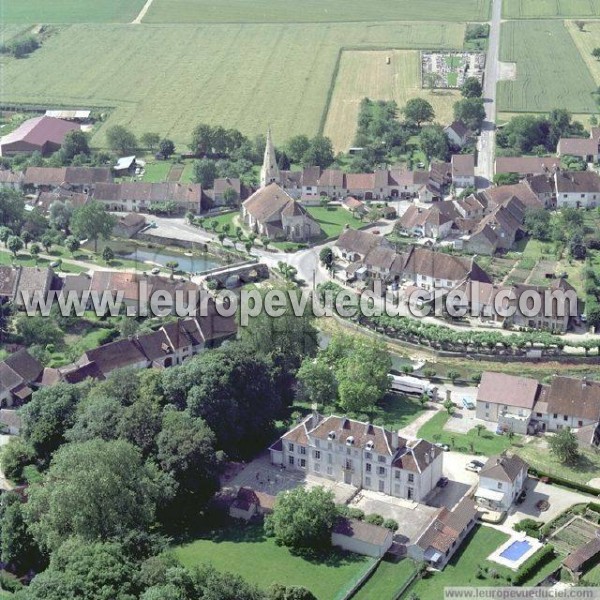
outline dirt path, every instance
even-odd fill
[[[145,4],[138,15],[137,16],[131,23],[132,24],[141,24],[142,21],[149,9],[153,2],[153,0],[147,0]]]
[[[398,434],[403,437],[416,438],[419,430],[423,425],[435,416],[442,407],[434,403],[430,402],[428,406],[428,410],[422,414],[409,424],[398,431]]]

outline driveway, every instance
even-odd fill
[[[444,426],[444,430],[457,433],[467,433],[477,425],[480,424],[484,425],[487,430],[494,433],[496,429],[496,424],[476,418],[476,411],[467,409],[461,405],[457,408]]]
[[[524,502],[520,505],[514,505],[511,509],[503,525],[511,527],[517,522],[523,519],[528,518],[548,522],[575,504],[582,503],[586,503],[590,501],[590,497],[573,491],[564,489],[556,486],[542,483],[538,480],[528,479],[526,483],[527,496]],[[540,512],[535,505],[540,499],[549,502],[550,506],[548,510],[544,512]]]

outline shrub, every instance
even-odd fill
[[[528,535],[532,537],[537,538],[540,532],[540,528],[542,527],[543,523],[530,518],[525,518],[514,525],[514,530],[520,532],[524,532]]]
[[[23,588],[23,585],[17,577],[3,570],[0,570],[0,589],[5,590],[12,593],[17,592]]]
[[[388,529],[389,529],[394,532],[398,530],[399,526],[397,522],[393,519],[389,518],[390,519],[386,519],[383,523],[383,526]]]
[[[384,519],[381,515],[374,513],[369,515],[364,519],[366,523],[373,524],[373,525],[382,526],[384,523]]]
[[[363,520],[365,518],[365,514],[363,510],[356,508],[352,507],[348,509],[347,517],[359,520]]]

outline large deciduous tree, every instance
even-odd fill
[[[413,98],[408,101],[402,111],[407,121],[419,127],[425,122],[433,122],[435,115],[433,108],[429,102],[422,98]]]
[[[86,238],[94,241],[94,250],[97,251],[97,243],[99,238],[108,239],[111,234],[116,221],[115,217],[106,211],[101,203],[94,201],[77,208],[74,212],[71,221],[71,228],[74,234],[81,239]]]
[[[565,427],[553,435],[548,438],[548,442],[550,453],[556,457],[561,463],[566,464],[574,462],[579,454],[579,447],[577,437],[573,431],[569,427]]]
[[[128,129],[120,125],[116,125],[109,127],[106,133],[107,141],[111,150],[122,155],[129,155],[135,153],[138,145],[136,136]]]

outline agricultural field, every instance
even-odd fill
[[[303,0],[300,7],[296,0],[223,0],[216,2],[212,0],[155,0],[143,22],[150,23],[250,23],[283,22],[281,23],[319,22],[406,21],[404,20],[461,22],[468,21],[487,21],[490,13],[490,0],[456,0],[452,2],[445,0],[428,0],[424,2],[415,2],[411,0],[371,0],[366,3],[362,0]]]
[[[600,61],[593,57],[591,53],[595,48],[600,46],[600,22],[594,21],[586,21],[582,32],[573,21],[567,21],[566,26],[583,58],[592,74],[596,84],[600,84]]]
[[[517,67],[516,80],[498,82],[498,109],[502,112],[547,112],[554,108],[567,108],[574,113],[593,113],[597,111],[597,105],[592,94],[596,88],[596,83],[564,23],[560,21],[511,21],[503,24],[501,34],[500,60],[508,62],[515,62]]]
[[[33,24],[39,23],[49,24],[72,23],[127,23],[133,21],[145,4],[145,0],[86,0],[39,0],[0,0],[0,14],[2,23]]]
[[[503,18],[508,19],[562,18],[581,17],[600,17],[600,0],[504,0],[503,5]]]
[[[459,91],[421,89],[421,71],[420,52],[408,50],[395,50],[391,51],[343,51],[340,62],[323,134],[331,138],[336,151],[345,151],[352,145],[355,134],[360,101],[365,97],[380,100],[395,100],[401,109],[409,99],[416,97],[424,97],[433,105],[438,122],[447,123],[452,120],[453,105],[460,96]],[[454,44],[460,48],[460,40],[455,37]],[[385,63],[389,55],[391,64]]]
[[[108,125],[120,124],[131,127],[137,135],[147,131],[155,131],[172,138],[181,148],[189,142],[191,128],[200,121],[236,128],[249,135],[264,133],[270,123],[277,144],[298,133],[314,134],[319,131],[340,50],[351,40],[354,47],[395,47],[418,48],[424,46],[446,48],[461,47],[465,25],[432,23],[383,23],[365,27],[360,24],[338,24],[274,25],[149,26],[115,25],[73,25],[64,27],[26,60],[7,60],[3,65],[3,77],[12,84],[0,89],[0,101],[31,103],[58,106],[114,108],[105,123],[94,135],[93,144],[101,147],[105,142],[104,133]]]

